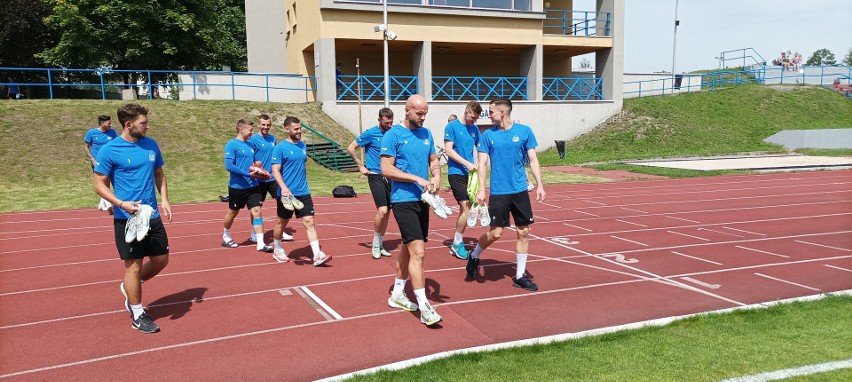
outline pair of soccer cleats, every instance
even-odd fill
[[[305,204],[292,195],[282,195],[280,198],[282,204],[284,208],[290,211],[299,210],[303,209]]]
[[[270,173],[263,168],[261,161],[255,161],[248,169],[251,177],[259,179],[263,179],[266,180],[271,179]]]
[[[408,299],[408,298],[403,292],[397,295],[393,294],[388,298],[388,305],[393,308],[397,308],[412,312],[418,310],[418,306]],[[420,309],[420,319],[423,324],[427,326],[430,326],[442,321],[442,317],[437,312],[427,301],[425,304],[425,309]]]
[[[421,196],[421,201],[425,203],[430,206],[436,215],[443,219],[445,219],[452,214],[452,210],[448,207],[444,199],[438,195],[425,191]]]
[[[286,251],[282,248],[275,248],[272,257],[275,261],[279,263],[284,263],[289,262],[292,260],[287,256]],[[313,257],[312,261],[314,266],[318,267],[328,262],[332,259],[332,256],[327,255],[323,252],[319,251],[317,255]]]
[[[130,243],[134,241],[140,241],[144,239],[150,230],[150,219],[154,212],[154,210],[151,206],[144,204],[139,204],[138,209],[135,213],[131,215],[126,224],[125,231],[125,239],[126,243]]]
[[[474,202],[471,206],[466,223],[468,227],[475,227],[478,219],[481,227],[485,227],[490,225],[491,221],[488,206],[484,204],[480,205]]]

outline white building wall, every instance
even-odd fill
[[[310,78],[297,75],[233,74],[212,72],[214,73],[178,74],[180,86],[179,99],[184,100],[193,99],[216,100],[226,100],[230,99],[256,101],[263,101],[292,103],[307,102],[312,99],[312,91],[304,91],[314,86]]]

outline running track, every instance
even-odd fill
[[[319,232],[324,251],[334,256],[328,267],[313,267],[301,223],[294,221],[296,242],[283,244],[296,262],[280,264],[249,246],[229,250],[219,246],[225,203],[176,205],[174,222],[167,225],[172,251],[171,262],[164,273],[145,284],[143,301],[163,332],[146,336],[132,329],[118,287],[123,268],[113,245],[111,218],[96,210],[13,213],[0,215],[0,379],[21,381],[126,379],[134,375],[149,380],[312,380],[449,350],[585,330],[815,294],[852,289],[852,170],[551,186],[545,204],[534,204],[537,223],[532,226],[529,271],[542,290],[532,293],[512,287],[514,244],[511,231],[483,255],[484,272],[475,282],[464,281],[464,262],[449,256],[446,246],[452,232],[451,221],[432,217],[433,230],[427,245],[427,294],[445,320],[434,328],[423,327],[416,315],[386,307],[395,258],[372,259],[369,254],[373,208],[371,198],[345,199],[317,198]],[[248,236],[247,214],[243,212],[234,227],[235,237]],[[400,244],[396,224],[391,222],[386,244],[395,251]],[[467,230],[468,242],[483,232],[483,227]]]

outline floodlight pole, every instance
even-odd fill
[[[385,27],[383,31],[383,35],[384,65],[384,107],[389,108],[390,90],[389,78],[389,74],[388,31],[387,25],[388,21],[387,10],[387,0],[383,0],[383,24]]]
[[[676,73],[676,37],[677,29],[679,25],[679,21],[677,18],[678,6],[679,0],[674,0],[676,1],[675,10],[675,16],[673,40],[672,68],[672,94],[674,91],[674,84]]]

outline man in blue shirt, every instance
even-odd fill
[[[321,250],[314,220],[314,206],[307,181],[306,174],[307,151],[305,143],[301,141],[302,129],[301,122],[297,117],[289,116],[284,119],[283,127],[288,135],[274,148],[271,161],[272,165],[272,174],[279,187],[279,197],[277,201],[277,212],[278,220],[273,231],[274,248],[273,259],[279,262],[286,262],[290,260],[281,246],[283,229],[294,215],[302,220],[306,230],[306,234],[313,256],[313,266],[319,266],[333,259]]]
[[[257,179],[260,175],[256,172],[250,172],[249,168],[254,164],[254,150],[247,142],[253,134],[253,123],[241,118],[236,124],[236,137],[228,142],[224,148],[224,166],[230,174],[229,183],[229,209],[224,218],[224,226],[222,247],[235,248],[239,246],[233,239],[230,230],[235,219],[243,207],[247,207],[251,212],[253,230],[258,238],[256,246],[257,250],[268,253],[273,251],[272,247],[263,242],[263,221],[261,214],[262,199]]]
[[[84,138],[84,152],[88,158],[93,172],[97,162],[96,158],[100,148],[118,136],[117,132],[111,128],[111,117],[108,115],[100,115],[98,118],[98,127],[92,128],[87,131]],[[99,209],[106,210],[113,215],[113,207],[105,199],[101,198],[99,205]]]
[[[168,198],[167,182],[163,169],[164,161],[158,145],[154,140],[146,136],[148,128],[148,109],[136,104],[129,104],[117,110],[118,118],[123,127],[121,136],[110,141],[99,150],[94,171],[94,190],[103,198],[118,207],[115,211],[114,218],[115,241],[120,257],[124,262],[125,270],[120,289],[125,299],[125,308],[132,316],[132,327],[144,333],[153,333],[161,330],[143,310],[141,282],[152,278],[165,268],[169,260],[169,247],[167,235],[158,210],[155,188],[160,191],[162,211],[171,223],[172,213]],[[128,219],[144,205],[153,209],[148,225],[151,230],[140,240],[125,241],[126,231],[137,227],[128,227]],[[146,255],[150,260],[142,265]],[[114,189],[114,194],[110,189],[110,183]]]
[[[276,145],[276,139],[274,135],[270,134],[272,123],[270,116],[266,114],[261,114],[258,118],[258,126],[260,134],[253,134],[247,143],[255,150],[254,155],[254,160],[261,162],[263,168],[271,174],[271,161],[273,149]],[[258,178],[258,186],[262,201],[265,201],[267,194],[274,199],[278,197],[278,189],[277,184],[271,176],[268,179]],[[257,243],[257,236],[254,230],[252,229],[249,241]],[[286,241],[292,241],[294,237],[286,233],[282,233],[282,239]]]
[[[536,199],[542,203],[546,196],[541,179],[540,168],[535,149],[537,142],[531,129],[527,126],[514,122],[511,118],[512,105],[510,100],[502,98],[491,102],[489,106],[489,116],[495,126],[482,134],[477,149],[479,153],[478,162],[478,173],[481,185],[485,184],[486,163],[491,163],[489,211],[491,217],[490,230],[480,237],[476,247],[469,257],[466,268],[467,276],[473,280],[478,274],[480,253],[500,238],[504,228],[509,226],[509,214],[511,213],[517,232],[516,254],[517,266],[513,286],[535,292],[539,287],[525,274],[528,252],[528,241],[529,227],[534,221],[527,185],[524,163],[526,155],[537,184]],[[485,187],[481,187],[476,197],[476,204],[485,203]]]
[[[433,193],[439,189],[441,170],[430,130],[422,126],[428,111],[428,105],[424,97],[416,94],[408,98],[405,108],[405,117],[401,125],[395,125],[382,137],[381,150],[381,173],[392,182],[391,195],[394,216],[399,226],[403,242],[397,262],[397,269],[392,292],[388,300],[388,306],[409,311],[420,310],[420,317],[423,324],[430,326],[440,322],[442,318],[427,300],[425,292],[425,273],[424,269],[425,243],[428,239],[429,217],[430,207],[422,201],[424,192]],[[404,293],[406,281],[410,276],[417,304],[413,304]],[[431,173],[431,181],[427,179]]]
[[[468,259],[468,254],[463,242],[463,235],[467,226],[467,220],[471,205],[467,193],[468,173],[477,170],[475,158],[475,147],[479,141],[480,135],[476,122],[483,109],[477,101],[471,101],[467,104],[462,118],[450,121],[445,128],[444,139],[445,149],[448,159],[448,180],[454,197],[459,204],[460,214],[456,224],[456,230],[450,252],[460,259]]]
[[[390,195],[390,183],[381,173],[381,165],[380,161],[381,151],[381,142],[383,135],[393,126],[393,111],[387,107],[379,110],[378,124],[359,135],[347,148],[349,154],[358,166],[361,174],[368,177],[368,182],[377,211],[374,217],[374,235],[372,243],[371,255],[375,259],[379,259],[383,256],[391,256],[390,252],[383,248],[383,240],[389,219]],[[359,147],[365,147],[365,163],[359,160],[355,150]]]

